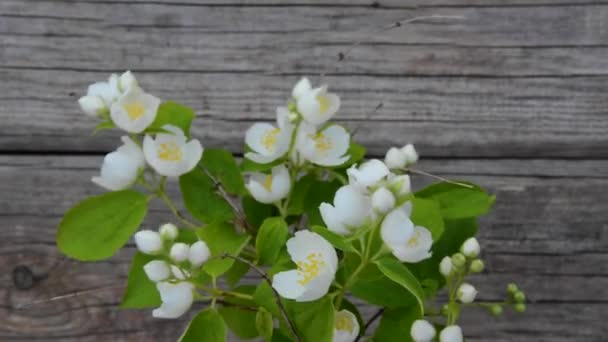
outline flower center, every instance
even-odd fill
[[[333,142],[329,139],[322,133],[318,133],[314,138],[315,143],[315,147],[320,153],[324,155],[328,153],[326,152],[333,148]]]
[[[296,263],[298,272],[302,279],[298,280],[298,283],[303,286],[307,284],[319,275],[322,270],[326,265],[320,253],[309,253],[305,261],[299,261]]]
[[[271,192],[271,189],[273,178],[272,174],[268,175],[267,175],[263,183],[264,188],[269,192]]]
[[[336,314],[335,321],[335,329],[338,330],[348,331],[348,332],[352,333],[354,329],[354,325],[351,319],[348,314],[342,313],[340,312]]]
[[[168,161],[178,161],[182,159],[183,154],[180,147],[174,142],[164,143],[160,144],[160,147],[158,151],[158,157],[163,160]]]
[[[144,115],[145,109],[145,108],[142,103],[138,102],[134,102],[136,103],[131,103],[124,105],[124,108],[127,113],[127,114],[132,121],[134,121],[138,119]]]
[[[277,137],[280,131],[279,127],[274,129],[267,132],[262,136],[262,140],[261,142],[264,147],[268,150],[273,152],[277,141]]]
[[[319,110],[320,114],[322,114],[326,112],[329,108],[330,103],[328,98],[325,96],[321,95],[317,95],[316,98],[319,104]]]
[[[410,247],[415,247],[419,245],[420,232],[416,231],[407,243],[407,246]]]

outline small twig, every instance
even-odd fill
[[[374,321],[378,319],[384,312],[384,308],[383,308],[381,309],[380,309],[367,321],[364,327],[364,330],[367,331],[368,329]],[[363,336],[364,335],[359,335],[355,340],[355,342],[358,342]]]
[[[462,183],[450,180],[443,177],[439,176],[419,170],[410,168],[407,168],[410,172],[430,177],[452,184],[457,185],[471,189],[475,187],[471,185],[470,184]]]
[[[100,287],[97,288],[80,291],[63,295],[57,296],[51,298],[40,300],[35,301],[28,303],[16,306],[16,309],[20,310],[39,304],[60,300],[66,299],[92,293],[118,288],[125,287],[122,285],[114,285],[110,286]]]
[[[226,258],[230,258],[239,261],[248,265],[262,277],[269,285],[275,295],[277,299],[277,303],[284,317],[287,322],[294,337],[297,342],[302,342],[301,338],[298,334],[295,324],[289,317],[285,308],[281,300],[279,293],[272,286],[272,281],[268,276],[265,271],[260,268],[244,258],[226,253],[221,256],[222,259]]]
[[[382,108],[384,104],[381,101],[373,110],[366,115],[365,116],[363,122],[356,126],[353,130],[351,134],[351,138],[354,137],[359,130],[366,121],[367,121]]]

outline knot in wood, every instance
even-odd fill
[[[35,282],[35,277],[32,271],[28,266],[21,265],[14,268],[12,274],[13,278],[13,282],[16,288],[20,290],[29,290],[34,286]]]

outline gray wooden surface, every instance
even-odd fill
[[[75,102],[89,83],[130,67],[150,92],[193,106],[199,116],[193,132],[207,146],[225,146],[238,153],[244,132],[253,121],[273,119],[273,109],[289,95],[289,88],[300,76],[327,73],[324,79],[343,98],[343,109],[337,119],[350,128],[360,127],[357,137],[376,156],[393,144],[415,142],[424,158],[419,168],[442,175],[477,182],[497,195],[496,210],[482,220],[481,237],[488,272],[474,279],[483,300],[499,300],[508,281],[516,281],[528,292],[528,313],[495,319],[480,311],[466,312],[462,322],[469,341],[606,341],[608,330],[608,200],[608,0],[300,0],[293,2],[274,0],[153,0],[92,0],[86,1],[0,0],[0,340],[115,341],[170,341],[179,335],[187,320],[161,321],[152,318],[149,310],[125,311],[117,309],[133,249],[132,244],[109,261],[86,264],[63,259],[54,246],[56,226],[63,212],[81,198],[101,191],[88,180],[96,173],[103,154],[116,146],[116,134],[89,135],[93,122],[81,115]],[[425,15],[465,16],[466,20],[424,21],[369,37],[369,33],[399,20]],[[104,290],[19,309],[20,305],[56,296],[97,288]],[[24,266],[36,276],[27,290],[27,278],[14,282],[15,267]],[[170,218],[160,205],[151,210],[150,225]],[[337,54],[359,39],[364,41],[340,63],[336,63]],[[413,180],[421,187],[430,180],[418,177]],[[370,117],[369,113],[381,102],[384,107]]]

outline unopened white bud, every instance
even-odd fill
[[[190,276],[189,272],[185,271],[174,265],[172,265],[170,266],[171,272],[176,279],[180,280],[184,280]]]
[[[193,267],[198,267],[207,261],[211,257],[211,253],[207,245],[204,241],[198,241],[190,246],[188,259]]]
[[[381,213],[385,213],[389,211],[394,208],[396,201],[394,196],[387,188],[381,187],[374,192],[372,196],[372,207],[377,211]]]
[[[183,243],[175,243],[171,248],[170,252],[170,256],[173,261],[178,262],[182,262],[188,259],[189,253],[189,247],[187,244]]]
[[[163,239],[170,241],[172,241],[176,239],[178,235],[178,229],[174,224],[170,223],[167,223],[160,226],[159,231],[160,234]]]
[[[161,237],[159,233],[151,230],[143,230],[136,233],[134,237],[136,245],[139,251],[146,254],[156,254],[161,251],[162,247],[162,241]]]
[[[400,149],[395,147],[391,147],[387,152],[385,156],[385,163],[389,169],[397,169],[404,168],[407,161],[405,153]]]
[[[165,261],[159,260],[153,260],[144,265],[144,270],[149,279],[154,282],[158,282],[166,279],[170,276],[170,272],[169,265]]]
[[[463,303],[472,303],[475,299],[476,296],[478,292],[473,286],[467,283],[463,283],[458,289],[457,294],[458,299]]]
[[[83,111],[87,116],[96,117],[106,111],[108,111],[108,108],[101,97],[92,95],[82,96],[78,101],[80,106]]]
[[[416,342],[431,342],[434,338],[436,334],[436,330],[432,324],[425,320],[417,320],[413,322],[410,332],[412,339]]]
[[[452,273],[453,266],[451,257],[447,256],[441,260],[441,261],[439,266],[441,274],[447,277]]]
[[[467,257],[472,258],[474,258],[478,256],[480,252],[480,247],[479,243],[476,238],[472,237],[471,237],[464,242],[461,248],[461,252]]]
[[[406,166],[408,166],[414,164],[418,161],[419,157],[414,145],[410,144],[408,144],[401,148],[401,150],[405,157],[406,163],[405,161]]]
[[[439,337],[439,341],[442,342],[461,342],[463,341],[463,337],[462,330],[458,325],[450,325],[452,326],[448,326],[442,330]]]
[[[120,91],[125,92],[133,87],[137,87],[138,83],[131,71],[125,71],[120,77],[119,81]]]

